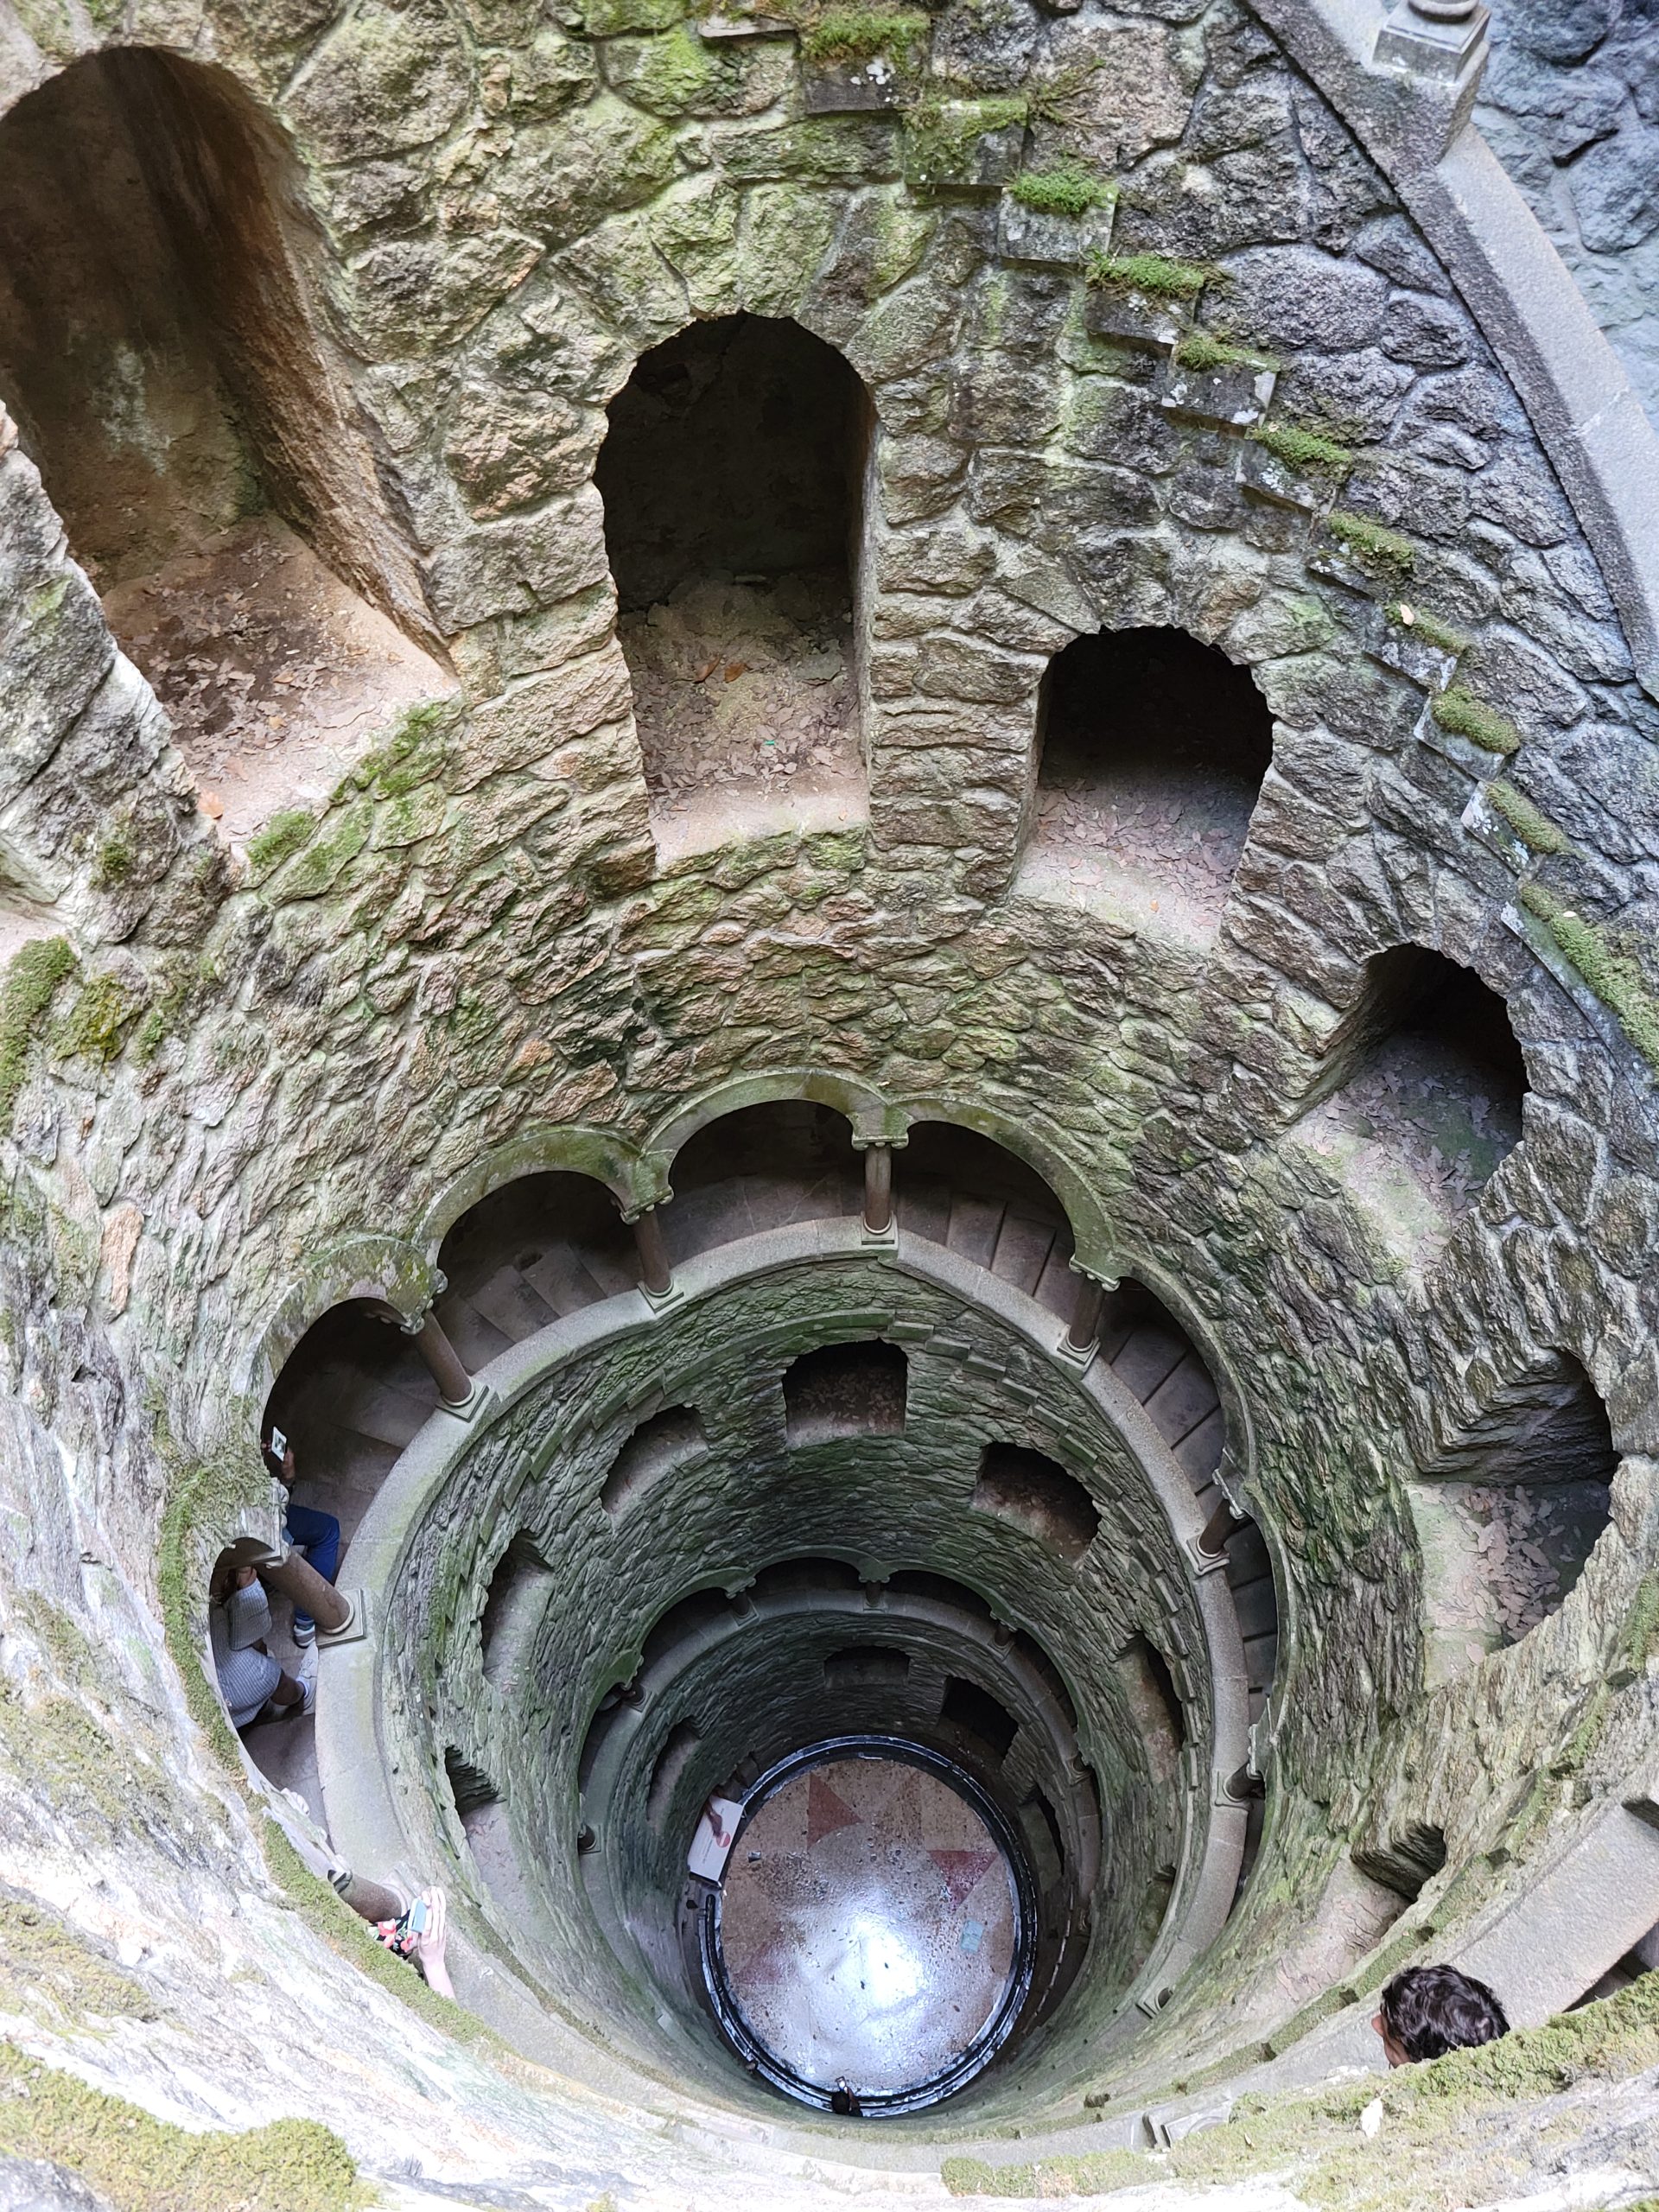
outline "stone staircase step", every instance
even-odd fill
[[[1116,1374],[1143,1404],[1149,1400],[1185,1356],[1188,1348],[1185,1338],[1160,1323],[1147,1321],[1135,1326],[1109,1362]]]
[[[1165,1440],[1174,1446],[1198,1428],[1217,1407],[1218,1400],[1214,1382],[1197,1353],[1189,1348],[1177,1365],[1146,1401],[1147,1409]]]
[[[987,1269],[991,1268],[1006,1208],[1002,1202],[956,1191],[951,1195],[946,1239],[947,1249]]]
[[[467,1303],[512,1343],[522,1342],[558,1318],[554,1308],[540,1296],[514,1265],[504,1265],[467,1294]]]

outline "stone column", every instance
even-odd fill
[[[1090,1351],[1096,1344],[1107,1287],[1101,1281],[1079,1268],[1077,1291],[1066,1342],[1070,1351],[1079,1353]]]
[[[415,1340],[416,1347],[436,1383],[444,1409],[467,1419],[480,1402],[481,1392],[458,1355],[430,1306],[411,1319],[390,1304],[375,1305],[376,1318],[398,1328]]]
[[[330,1584],[310,1564],[298,1549],[292,1549],[282,1560],[262,1565],[259,1571],[264,1582],[291,1598],[296,1611],[309,1614],[323,1633],[337,1633],[349,1626],[353,1619],[353,1608],[349,1599]]]
[[[666,1296],[671,1287],[671,1271],[658,1207],[645,1208],[632,1221],[644,1290],[652,1297]]]
[[[885,1142],[872,1142],[864,1148],[864,1185],[863,1225],[870,1235],[884,1235],[893,1224],[893,1156],[891,1146]]]
[[[1244,1523],[1246,1516],[1224,1495],[1215,1508],[1198,1540],[1198,1548],[1200,1553],[1215,1559],[1224,1559],[1228,1541]]]

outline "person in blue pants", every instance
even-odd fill
[[[277,1478],[290,1494],[285,1510],[283,1535],[331,1585],[336,1579],[340,1541],[340,1522],[334,1516],[293,1503],[290,1491],[298,1478],[294,1447],[287,1443],[276,1470]],[[296,1611],[292,1631],[295,1642],[302,1647],[315,1643],[316,1624],[311,1615]],[[274,1463],[276,1456],[267,1448],[267,1459]]]

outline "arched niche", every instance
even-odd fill
[[[269,1453],[274,1434],[285,1437],[293,1448],[297,1478],[293,1494],[296,1503],[338,1517],[346,1543],[398,1456],[440,1403],[438,1386],[411,1333],[385,1317],[389,1310],[379,1300],[352,1299],[333,1306],[311,1325],[288,1357],[271,1386],[262,1415],[258,1442]]]
[[[1605,1404],[1583,1364],[1570,1354],[1558,1350],[1529,1371],[1501,1385],[1477,1420],[1449,1440],[1410,1483],[1408,1493],[1422,1560],[1427,1669],[1431,1684],[1451,1679],[1493,1652],[1516,1643],[1560,1609],[1611,1516],[1611,1484],[1620,1462]]]
[[[674,1201],[663,1211],[662,1224],[670,1252],[675,1262],[760,1231],[798,1221],[857,1216],[862,1205],[863,1172],[844,1110],[815,1100],[791,1096],[741,1106],[699,1127],[689,1135],[670,1165]]]
[[[1300,1134],[1392,1220],[1402,1242],[1416,1242],[1422,1260],[1431,1257],[1522,1135],[1527,1069],[1503,1001],[1474,970],[1428,947],[1402,943],[1369,959],[1355,1001],[1327,1046],[1320,1105],[1300,1124]]]
[[[283,137],[227,72],[142,47],[87,54],[16,103],[0,126],[0,389],[116,633],[168,706],[176,741],[203,785],[217,791],[226,830],[245,841],[281,806],[323,798],[372,729],[382,734],[398,712],[453,690],[410,556],[392,524],[305,275],[323,249],[304,209],[300,169]]]
[[[623,1221],[610,1188],[589,1175],[556,1168],[524,1174],[489,1191],[453,1221],[439,1248],[437,1267],[447,1285],[434,1306],[437,1319],[466,1365],[474,1370],[569,1313],[637,1287],[640,1275],[633,1232]]]
[[[609,428],[595,468],[647,782],[661,836],[674,842],[697,836],[694,817],[713,807],[718,820],[741,820],[755,807],[784,801],[823,826],[861,814],[863,804],[853,615],[859,584],[871,409],[862,382],[842,354],[791,320],[737,313],[695,322],[643,355],[609,406]]]
[[[1038,721],[1036,810],[1023,879],[1027,887],[1109,906],[1139,923],[1199,946],[1209,944],[1218,925],[1272,750],[1272,715],[1249,670],[1179,628],[1157,626],[1105,631],[1076,639],[1055,657],[1045,675]]]

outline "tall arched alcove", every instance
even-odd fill
[[[354,747],[404,709],[449,689],[451,679],[416,639],[435,640],[411,561],[391,524],[310,300],[305,268],[322,250],[304,214],[293,153],[227,73],[142,48],[86,56],[16,104],[0,128],[0,391],[116,632],[168,707],[180,746],[235,837],[249,836],[279,806],[325,796]]]
[[[696,322],[643,355],[614,400],[596,472],[648,785],[667,833],[706,796],[728,812],[785,800],[826,824],[861,812],[858,683],[853,614],[863,535],[863,487],[872,419],[864,385],[841,353],[791,321],[742,313]]]
[[[1046,671],[1039,712],[1037,816],[1025,863],[1027,885],[1105,900],[1200,946],[1208,944],[1218,923],[1272,750],[1271,713],[1247,669],[1178,627],[1112,629],[1077,639],[1057,655]]]

